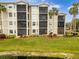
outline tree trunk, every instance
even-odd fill
[[[0,35],[1,33],[1,11],[0,13]]]
[[[0,29],[1,33],[0,34],[4,33],[3,32],[2,27],[2,22],[1,11],[0,13],[0,21],[1,25],[0,23]]]
[[[73,29],[72,29],[75,34],[76,32],[76,20],[74,15],[73,18],[72,25]]]

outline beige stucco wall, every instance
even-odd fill
[[[31,31],[32,33],[30,34],[37,34],[38,36],[39,32],[39,7],[37,6],[32,6],[31,9],[31,21],[32,19],[31,24],[32,28]],[[36,31],[36,33],[33,33],[33,29],[37,30]],[[33,26],[33,22],[35,22],[35,26]]]
[[[49,17],[49,33],[52,32],[54,33],[52,34],[57,34],[58,22],[58,16],[57,15],[53,15],[51,20]]]
[[[10,30],[13,30],[13,34],[17,35],[17,31],[16,28],[17,30],[17,24],[16,20],[17,22],[16,13],[16,8],[15,4],[4,4],[4,5],[6,8],[7,9],[6,12],[2,12],[2,19],[1,17],[2,21],[2,25],[3,33],[7,34],[8,35],[12,34],[8,31]],[[9,17],[9,13],[11,12],[12,13],[12,17]],[[12,21],[13,25],[9,25],[9,22]],[[12,6],[12,8],[9,8],[9,6]],[[15,17],[14,15],[15,13]],[[16,33],[14,32],[16,31]]]

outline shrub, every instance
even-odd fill
[[[7,38],[12,39],[10,38],[15,38],[17,36],[15,35],[8,35]]]
[[[6,35],[4,34],[0,34],[0,39],[6,39]]]
[[[74,35],[70,32],[66,32],[65,35],[67,37],[72,37]]]
[[[47,34],[44,34],[41,36],[46,37],[47,37]]]
[[[28,36],[30,37],[39,37],[39,35],[33,34],[31,35]]]
[[[29,36],[25,35],[20,35],[20,38],[27,38]]]
[[[53,37],[57,37],[57,34],[53,34]]]
[[[48,36],[51,37],[53,37],[53,32],[50,32]]]
[[[74,36],[78,35],[77,31],[75,34],[75,32],[71,34],[73,34],[73,36]]]

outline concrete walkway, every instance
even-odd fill
[[[6,55],[17,56],[41,56],[54,57],[54,56],[57,57],[55,56],[65,57],[69,57],[70,58],[74,56],[74,54],[68,53],[59,53],[47,52],[32,52],[20,51],[7,51],[3,52],[0,52],[0,56]]]

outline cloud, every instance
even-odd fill
[[[42,1],[40,0],[29,0],[27,1],[31,4],[35,4],[35,5],[40,3]]]
[[[73,7],[74,6],[70,6],[66,9],[70,10],[69,9]]]
[[[53,5],[53,7],[60,8],[62,6],[58,5]]]
[[[52,7],[55,7],[59,9],[60,8],[62,7],[59,5],[53,4],[55,5],[50,5],[49,9],[52,9]]]

